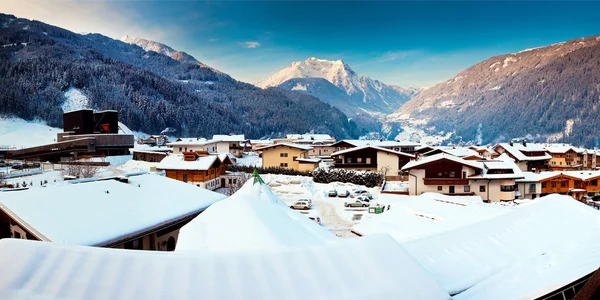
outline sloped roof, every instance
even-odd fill
[[[185,161],[183,155],[179,154],[172,154],[162,159],[160,163],[158,164],[157,169],[164,170],[208,170],[217,160],[221,161],[217,155],[211,155],[198,157],[195,161]]]
[[[534,145],[523,146],[522,144],[517,143],[513,143],[513,147],[508,143],[501,143],[497,145],[504,149],[519,161],[531,161],[544,160],[548,160],[552,158],[549,154],[545,153],[540,156],[528,156],[524,155],[521,151],[539,152],[545,152],[546,150],[542,147],[540,147],[534,144]]]
[[[359,146],[361,147],[356,147],[336,152],[331,154],[331,156],[339,155],[353,152],[360,151],[366,149],[371,149],[388,153],[395,154],[399,156],[403,156],[405,157],[412,158],[416,157],[414,155],[398,151],[391,150],[389,149],[376,146]]]
[[[195,145],[200,146],[215,143],[221,141],[219,140],[210,140],[203,138],[181,138],[181,141],[179,141],[167,143],[168,146],[187,145]]]
[[[456,156],[443,153],[439,153],[441,154],[436,154],[431,156],[425,157],[419,160],[413,161],[408,162],[401,170],[406,170],[415,169],[424,165],[437,161],[445,159],[448,160],[477,169],[483,169],[484,165],[481,162],[465,160]]]
[[[249,251],[176,253],[124,250],[71,246],[12,239],[0,239],[0,260],[4,273],[0,278],[0,299],[44,299],[48,300],[69,299],[74,300],[93,299],[213,299],[218,300],[241,299],[285,299],[294,300],[315,299],[319,300],[332,299],[356,300],[373,299],[405,299],[440,300],[451,298],[430,275],[387,234],[356,239],[341,239],[336,243],[312,247],[270,251]]]
[[[311,146],[299,144],[289,143],[278,143],[276,144],[270,145],[256,149],[261,151],[263,150],[272,148],[280,146],[285,146],[302,150],[311,150],[314,148]]]
[[[57,243],[76,245],[102,245],[147,229],[158,227],[162,224],[203,210],[213,203],[226,197],[225,196],[178,181],[154,174],[129,177],[129,184],[111,180],[54,186],[4,193],[0,197],[0,206],[11,215],[16,216],[26,225],[40,234],[40,238]],[[178,201],[172,201],[173,191],[177,191]]]
[[[374,140],[343,140],[333,144],[335,145],[338,143],[345,142],[350,144],[356,147],[368,146],[389,147],[406,147],[413,146],[415,147],[422,146],[420,143],[408,141],[404,141]]]
[[[445,153],[459,157],[475,156],[479,157],[479,153],[477,151],[464,147],[451,147],[439,146],[433,148],[435,149],[431,151],[424,154],[426,156],[433,152],[440,151],[444,153]]]

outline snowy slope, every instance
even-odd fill
[[[60,128],[51,127],[40,121],[28,121],[18,118],[0,118],[0,147],[5,148],[20,148],[52,143],[56,141],[56,133],[64,131]]]

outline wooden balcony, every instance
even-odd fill
[[[469,185],[469,183],[468,179],[456,178],[424,178],[424,184],[427,185],[438,185],[436,186],[449,185],[462,186]]]

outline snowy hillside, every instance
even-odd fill
[[[55,142],[57,133],[64,131],[60,128],[51,127],[40,121],[27,121],[17,118],[0,118],[0,147],[5,148],[17,148],[29,147],[37,145],[46,144]]]

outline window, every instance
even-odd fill
[[[182,152],[182,147],[179,147],[179,152]]]
[[[480,185],[480,190],[479,188],[480,192],[485,192],[486,190],[486,186],[484,185]]]
[[[556,182],[551,182],[551,187],[554,188],[556,187]]]
[[[591,185],[596,186],[598,185],[598,181],[599,180],[595,179],[591,181]]]
[[[371,158],[369,157],[366,158],[366,163],[369,164],[371,164]]]
[[[455,187],[453,186],[449,186],[449,193],[453,194],[454,192],[455,194]]]
[[[438,172],[438,177],[442,177],[442,173],[440,172]]]
[[[280,167],[288,167],[288,164],[286,163],[280,163]]]
[[[280,153],[280,157],[288,157],[288,153]]]
[[[450,171],[449,173],[449,177],[451,178],[455,178],[455,172],[454,171]]]
[[[513,185],[501,185],[500,187],[500,191],[503,192],[513,192],[515,190],[515,186]]]
[[[544,188],[546,188],[547,184],[546,186],[546,182],[542,182],[544,183],[541,183],[541,187]]]
[[[186,173],[184,173],[183,176],[183,182],[188,182],[188,177]]]
[[[571,153],[567,153],[566,157],[569,158],[571,158]]]
[[[362,163],[362,158],[358,157],[360,158],[357,158],[357,163]]]
[[[233,184],[237,184],[237,180],[235,179],[233,179]]]
[[[562,160],[559,164],[562,166]]]
[[[230,177],[228,181],[230,185],[231,183],[232,185],[232,180]]]
[[[465,172],[462,173],[462,177],[463,179],[467,178],[467,173]]]
[[[554,161],[553,160],[552,165],[556,165],[556,162]]]
[[[20,239],[21,237],[21,236],[20,232],[16,231],[13,232],[13,237],[17,239]]]
[[[443,186],[442,188],[442,186],[437,186],[437,190],[440,191],[442,191]]]
[[[464,191],[465,193],[469,193],[470,191],[470,186],[464,186]]]
[[[567,187],[567,182],[561,182],[561,187],[564,187],[562,188]]]

